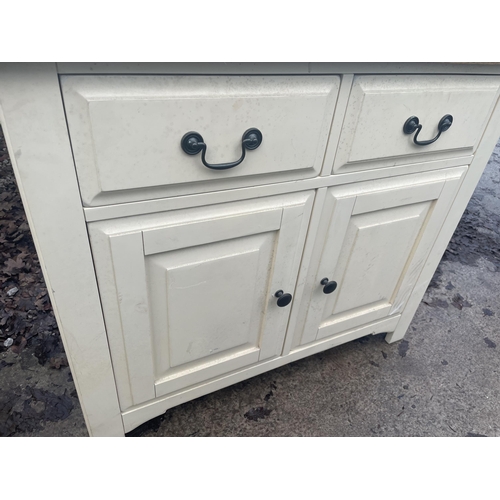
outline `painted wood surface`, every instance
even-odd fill
[[[410,297],[401,315],[401,320],[396,329],[386,335],[386,342],[391,343],[401,340],[404,336],[432,278],[446,249],[448,244],[477,185],[494,148],[500,136],[500,91],[498,92],[496,105],[489,122],[473,160],[464,178],[459,191],[454,199],[443,225],[433,244],[432,248],[413,289]]]
[[[298,308],[297,319],[293,321],[296,332],[288,332],[295,337],[290,346],[292,350],[297,347],[388,316],[400,313],[408,299],[427,256],[445,218],[467,167],[461,167],[444,171],[370,183],[327,189],[309,266],[306,262],[301,272],[307,277],[299,278],[299,283],[305,282],[302,303],[295,302],[294,308]],[[337,282],[337,288],[332,294],[325,294],[321,282],[324,277]]]
[[[379,169],[304,179],[300,181],[286,182],[206,193],[119,204],[99,207],[84,207],[85,217],[88,222],[147,214],[192,207],[207,206],[223,202],[228,202],[246,199],[284,194],[312,189],[318,190],[325,187],[336,186],[358,183],[362,181],[381,179],[389,177],[402,176],[409,174],[426,172],[469,164],[475,156],[471,155],[463,157],[391,167]]]
[[[123,419],[126,433],[150,419],[160,415],[170,408],[250,378],[270,370],[277,368],[286,364],[337,346],[364,336],[394,331],[401,316],[397,315],[344,332],[340,335],[327,338],[297,349],[286,356],[273,358],[224,375],[159,398],[128,410],[123,413]]]
[[[281,354],[291,307],[277,307],[275,292],[281,289],[288,293],[294,290],[314,196],[313,191],[279,197],[213,206],[208,210],[199,208],[91,224],[89,228],[114,368],[117,374],[117,384],[122,410]]]
[[[101,309],[88,238],[65,120],[55,64],[35,64],[25,65],[1,64],[0,69],[0,117],[16,178],[47,287],[89,432],[93,436],[123,436],[123,427]]]
[[[488,76],[405,75],[380,76],[358,76],[354,79],[334,165],[333,173],[375,169],[404,164],[442,159],[473,154],[485,128],[493,108],[500,83],[500,78]],[[437,126],[441,118],[448,114],[453,115],[453,124],[435,143],[425,146],[419,146],[413,143],[413,134],[404,134],[403,124],[412,116],[417,116],[423,128],[418,137],[420,141],[434,138],[437,133]]]
[[[330,176],[332,172],[332,168],[337,150],[339,140],[342,130],[344,120],[347,109],[350,94],[354,77],[354,74],[344,74],[341,78],[341,82],[336,109],[332,123],[329,140],[327,146],[321,175],[326,176]]]
[[[375,62],[315,62],[311,63],[303,62],[294,62],[278,63],[274,62],[254,63],[250,62],[240,63],[235,62],[231,63],[163,63],[159,62],[147,63],[132,63],[126,62],[112,63],[58,62],[57,66],[59,74],[189,74],[228,75],[243,74],[259,74],[263,75],[294,74],[398,74],[500,74],[500,63],[442,63],[392,62],[387,63]]]
[[[84,204],[88,206],[156,198],[157,193],[148,189],[161,187],[162,197],[239,186],[238,178],[251,178],[253,184],[267,184],[271,173],[280,181],[318,176],[321,170],[340,84],[339,76],[64,76],[61,81],[68,124]],[[247,151],[244,161],[236,167],[224,170],[209,169],[201,163],[201,155],[188,155],[180,147],[181,138],[188,132],[197,131],[207,145],[207,162],[214,164],[233,162],[242,155],[241,137],[249,128],[258,128],[264,137],[262,143],[255,151]]]
[[[388,332],[387,342],[401,340],[500,134],[499,77],[478,75],[500,73],[500,65],[302,63],[282,64],[145,64],[61,63],[0,66],[0,115],[11,156],[90,435],[119,435],[178,404],[287,363],[369,334]],[[248,129],[258,117],[266,126],[262,148],[247,154],[251,169],[223,173],[207,171],[198,157],[185,158],[170,138],[195,129],[207,139],[209,162],[231,161],[239,156],[240,122]],[[414,113],[423,125],[422,140],[433,136],[432,125],[448,112],[454,115],[454,126],[424,152],[401,132],[403,122]],[[278,309],[274,294],[279,288],[294,295],[291,305]],[[337,291],[325,296],[319,281],[325,277],[338,281]],[[288,143],[277,134],[277,130],[285,130]],[[210,132],[195,128],[210,125]]]

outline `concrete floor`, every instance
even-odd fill
[[[500,379],[498,375],[500,340],[500,142],[494,152],[479,185],[417,312],[404,340],[392,345],[386,344],[382,335],[366,337],[261,375],[174,408],[131,432],[129,436],[496,436],[500,434]],[[30,425],[20,425],[14,435],[65,436],[82,436],[87,434],[68,368],[54,370],[39,365],[29,348],[18,356],[8,352],[0,354],[0,362],[14,363],[0,371],[1,386],[19,392],[18,415],[22,415],[21,405],[32,407]],[[28,402],[25,388],[29,384],[55,396],[52,403]],[[46,412],[51,403],[61,410],[57,418]]]

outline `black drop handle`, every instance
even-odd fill
[[[403,127],[403,132],[406,134],[411,134],[417,131],[413,138],[414,143],[419,146],[424,146],[429,145],[437,141],[443,132],[447,131],[452,125],[453,121],[453,115],[448,114],[443,116],[438,124],[438,134],[433,138],[428,140],[420,141],[418,140],[418,136],[422,128],[422,124],[420,124],[418,117],[412,116],[407,119]]]
[[[323,292],[323,293],[328,294],[332,293],[337,287],[337,282],[333,281],[329,281],[328,277],[321,280],[320,285],[324,285]]]
[[[284,293],[283,290],[279,290],[273,295],[278,298],[278,299],[277,303],[278,307],[284,307],[288,305],[291,301],[293,297],[290,293]]]
[[[203,142],[203,138],[198,132],[189,132],[185,134],[181,140],[181,148],[186,154],[195,155],[202,152],[201,162],[208,168],[215,170],[224,170],[232,168],[242,163],[245,158],[246,150],[254,150],[258,148],[262,142],[262,134],[257,128],[251,128],[244,132],[241,142],[242,153],[240,158],[234,162],[217,164],[209,164],[206,160],[207,145]]]

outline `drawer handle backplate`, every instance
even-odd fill
[[[242,137],[242,155],[237,161],[229,163],[213,164],[209,164],[206,160],[207,145],[203,142],[203,138],[198,132],[189,132],[184,135],[181,141],[181,146],[184,152],[190,155],[195,155],[202,151],[202,163],[208,168],[218,170],[223,170],[235,167],[241,163],[245,158],[246,150],[254,150],[258,148],[262,142],[262,134],[256,127],[246,130]]]
[[[438,133],[433,139],[421,141],[417,140],[419,134],[423,126],[419,122],[419,117],[413,116],[407,119],[403,127],[404,134],[411,134],[417,131],[413,138],[414,143],[419,146],[424,146],[429,145],[437,141],[441,134],[443,132],[447,131],[451,126],[453,122],[453,116],[448,114],[442,117],[438,125]]]

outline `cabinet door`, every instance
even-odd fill
[[[287,343],[285,351],[402,312],[462,179],[466,166],[427,174],[412,175],[326,189],[323,206],[316,208],[322,211],[308,266],[302,268],[300,282],[305,282],[304,288],[298,292],[290,330],[294,327],[295,334],[292,341]],[[337,283],[337,288],[327,295],[321,282],[324,278]],[[298,306],[299,294],[303,298]]]
[[[110,347],[122,409],[171,393],[281,354],[291,306],[278,307],[275,292],[280,289],[293,295],[314,194],[310,192],[130,218],[92,223],[89,227]]]

